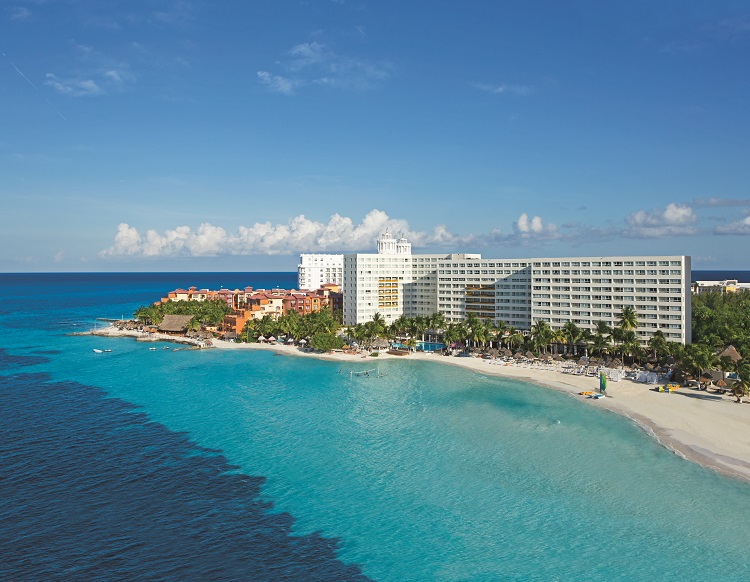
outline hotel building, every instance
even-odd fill
[[[340,286],[343,282],[343,254],[301,254],[298,266],[298,289],[319,289],[325,284],[332,283]]]
[[[670,342],[691,343],[691,317],[690,256],[637,256],[506,259],[482,259],[480,254],[412,254],[410,244],[403,238],[397,240],[386,232],[378,240],[378,254],[352,254],[344,256],[343,282],[344,300],[344,325],[368,322],[378,312],[389,325],[401,315],[411,317],[441,312],[449,322],[461,322],[471,313],[482,319],[504,322],[518,329],[529,330],[538,321],[545,321],[555,330],[572,321],[580,328],[593,331],[599,319],[614,326],[623,307],[631,306],[639,318],[636,333],[643,344],[659,329]]]

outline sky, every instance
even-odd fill
[[[693,269],[750,269],[750,5],[745,1],[556,1],[225,0],[4,0],[0,5],[0,272],[133,271],[295,271],[300,253],[375,252],[375,238],[385,230],[409,238],[415,252],[470,252],[493,258],[658,254],[692,256]]]

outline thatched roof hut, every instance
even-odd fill
[[[725,357],[729,358],[736,363],[742,359],[741,355],[737,351],[733,345],[729,345],[717,355],[720,358]]]
[[[165,315],[161,323],[158,328],[158,331],[168,333],[183,333],[187,330],[187,326],[194,316],[190,315]]]

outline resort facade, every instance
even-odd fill
[[[298,289],[318,289],[327,284],[343,285],[343,254],[301,254],[298,266]]]
[[[624,306],[634,308],[639,324],[634,331],[643,344],[659,329],[670,342],[691,343],[691,261],[689,256],[628,256],[508,259],[482,259],[480,254],[412,254],[410,244],[403,238],[397,240],[387,232],[378,238],[378,253],[343,255],[343,321],[346,326],[370,321],[377,312],[389,324],[402,315],[409,317],[442,313],[449,322],[463,321],[471,313],[482,319],[505,323],[521,330],[529,330],[537,321],[545,321],[554,329],[560,329],[570,321],[580,328],[594,331],[598,320],[614,326]]]

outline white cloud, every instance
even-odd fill
[[[288,95],[294,94],[294,88],[300,84],[298,81],[277,75],[272,75],[266,71],[258,71],[257,76],[260,83],[267,86],[276,92]]]
[[[540,216],[534,216],[530,219],[527,213],[522,213],[514,224],[514,230],[521,238],[526,239],[533,237],[536,238],[558,238],[557,225],[551,224],[544,225]]]
[[[622,234],[627,237],[652,238],[671,236],[680,236],[696,234],[698,230],[694,225],[696,221],[696,217],[691,207],[681,204],[669,203],[664,210],[656,209],[650,211],[640,210],[627,216],[625,220],[627,227]]]
[[[258,81],[274,91],[288,95],[294,93],[297,88],[316,85],[339,89],[365,90],[390,77],[393,68],[389,63],[372,61],[338,54],[321,42],[314,41],[295,45],[287,53],[287,58],[278,64],[284,69],[283,75],[265,71],[257,71]]]
[[[80,44],[73,44],[77,62],[75,71],[65,75],[47,72],[45,84],[62,94],[77,97],[97,96],[122,92],[136,82],[136,76],[130,72],[130,67],[125,63],[120,62],[98,51],[91,46]]]
[[[741,220],[729,223],[725,225],[717,227],[715,230],[715,234],[726,235],[750,235],[750,215]]]
[[[427,232],[412,230],[406,220],[389,217],[385,212],[374,208],[356,224],[351,218],[333,214],[326,223],[312,220],[303,215],[294,216],[286,223],[257,222],[251,226],[240,226],[235,233],[228,233],[224,228],[206,223],[201,224],[195,232],[189,226],[180,226],[160,233],[149,229],[142,235],[133,227],[124,223],[119,226],[112,246],[100,252],[102,257],[123,256],[160,257],[191,256],[296,254],[302,252],[334,252],[373,251],[377,237],[387,229],[396,236],[405,236],[415,248],[444,247],[453,251],[458,248],[470,246],[474,248],[553,240],[561,238],[554,224],[545,225],[537,215],[530,219],[524,214],[513,224],[513,232],[507,234],[496,228],[485,234],[460,235],[449,231],[445,225],[437,225]]]
[[[133,255],[142,253],[142,240],[137,230],[125,223],[120,223],[118,227],[115,237],[114,245],[100,254],[105,256],[110,255]]]

